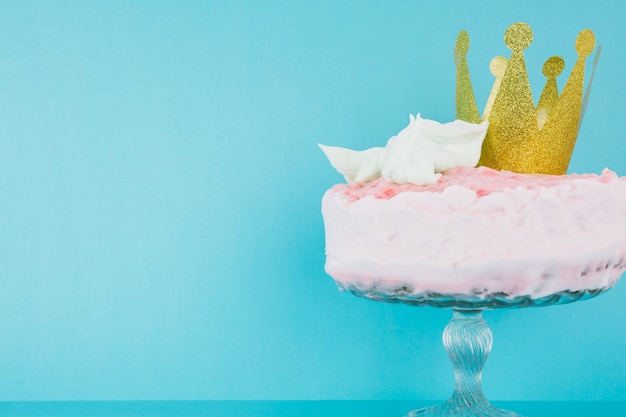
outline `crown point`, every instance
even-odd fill
[[[553,56],[548,59],[544,64],[542,70],[544,76],[551,78],[560,75],[564,68],[564,61],[561,57],[557,56]]]
[[[494,77],[499,78],[503,77],[507,67],[508,63],[508,58],[501,56],[497,56],[492,59],[490,63],[490,71]]]
[[[576,39],[575,49],[578,55],[582,58],[584,58],[591,54],[595,46],[595,36],[591,30],[585,29],[579,33]]]
[[[456,45],[455,49],[457,53],[462,55],[466,55],[469,49],[469,46],[470,42],[468,32],[464,30],[463,30],[461,31],[460,31],[457,37]]]
[[[527,48],[531,43],[533,39],[533,33],[531,27],[525,23],[519,22],[513,24],[506,29],[504,36],[504,42],[508,48],[514,51],[520,51]]]

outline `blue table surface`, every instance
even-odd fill
[[[191,417],[198,416],[294,417],[319,416],[327,417],[340,416],[360,416],[401,417],[413,409],[436,404],[438,402],[412,401],[79,401],[75,402],[54,401],[50,402],[0,402],[0,416],[58,417],[88,416],[92,417],[109,416],[121,417],[128,416],[166,416],[170,417],[179,416]],[[626,401],[603,402],[513,401],[495,401],[494,405],[517,412],[520,416],[530,417],[581,416],[626,417]]]

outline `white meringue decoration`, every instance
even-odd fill
[[[344,176],[345,180],[349,183],[356,182],[370,182],[380,177],[382,168],[387,154],[387,148],[376,147],[361,151],[355,151],[347,148],[335,147],[318,144],[318,145],[326,155],[333,167]]]
[[[440,172],[456,167],[474,167],[478,162],[489,122],[474,124],[459,120],[443,124],[432,120],[422,119],[418,113],[416,117],[410,115],[410,124],[395,136],[389,139],[385,148],[375,147],[360,152],[344,148],[319,145],[333,167],[343,175],[347,182],[369,182],[382,176],[386,181],[398,184],[411,183],[417,185],[427,185],[436,182],[440,176]]]

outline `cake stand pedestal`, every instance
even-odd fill
[[[430,306],[453,309],[453,316],[443,333],[443,344],[454,368],[456,384],[453,394],[447,402],[431,407],[423,408],[408,412],[407,417],[522,417],[516,413],[498,408],[490,404],[484,395],[481,386],[482,369],[492,348],[492,333],[482,316],[483,310],[503,308],[535,307],[562,304],[589,299],[607,290],[609,288],[578,291],[565,291],[534,299],[529,296],[517,297],[509,297],[504,294],[496,294],[483,298],[474,297],[460,294],[447,294],[428,293],[416,295],[408,293],[405,287],[394,289],[369,288],[365,289],[352,286],[345,286],[338,282],[339,288],[361,297],[383,302],[400,303],[421,306]]]
[[[446,351],[453,365],[456,382],[454,391],[450,399],[446,402],[437,406],[419,409],[409,413],[407,417],[428,416],[496,416],[519,417],[518,414],[492,406],[484,396],[481,386],[482,369],[491,350],[492,344],[492,333],[483,318],[481,310],[454,310],[452,319],[444,329],[443,342]]]

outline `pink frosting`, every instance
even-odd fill
[[[618,178],[614,172],[605,169],[600,176],[596,174],[573,174],[565,176],[553,175],[536,175],[520,174],[508,171],[498,171],[485,167],[476,168],[454,168],[444,172],[441,178],[435,183],[424,186],[409,184],[400,185],[387,182],[381,178],[368,183],[336,184],[332,189],[337,192],[342,192],[353,201],[369,196],[381,199],[387,199],[403,192],[420,192],[443,193],[450,185],[458,185],[474,191],[479,196],[484,196],[489,194],[519,187],[523,187],[529,190],[536,190],[547,187],[551,187],[561,184],[571,183],[576,180],[583,179],[596,180],[600,182],[609,182]]]
[[[556,176],[518,174],[484,168],[457,168],[445,172],[437,183],[426,186],[388,184],[381,179],[365,184],[343,184],[332,187],[324,196],[322,206],[326,232],[327,272],[344,285],[388,287],[405,286],[415,293],[430,291],[445,293],[483,295],[495,292],[540,297],[566,290],[572,291],[607,288],[615,284],[626,266],[626,181],[607,169],[600,174]]]

